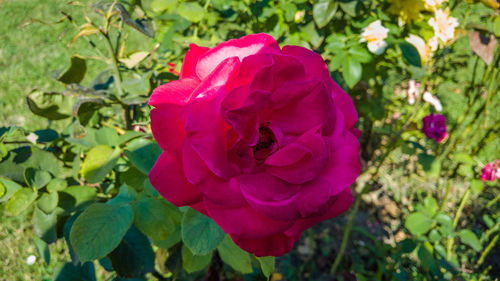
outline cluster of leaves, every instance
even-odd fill
[[[149,108],[146,101],[155,86],[177,79],[179,66],[190,42],[211,47],[222,41],[252,33],[267,32],[282,45],[293,44],[313,49],[324,57],[334,79],[349,92],[355,102],[360,118],[362,157],[368,168],[358,184],[361,188],[359,199],[373,186],[406,186],[410,193],[407,197],[394,191],[391,197],[402,210],[390,227],[392,231],[404,233],[404,239],[382,242],[362,226],[352,228],[369,240],[369,259],[357,252],[351,252],[350,261],[342,258],[342,273],[354,272],[359,280],[451,279],[458,274],[467,279],[484,279],[489,269],[485,260],[499,237],[498,184],[486,185],[477,180],[482,164],[495,160],[500,154],[497,140],[500,121],[498,86],[500,80],[498,47],[460,35],[452,45],[438,49],[431,60],[425,64],[414,46],[404,40],[410,34],[427,34],[432,29],[422,20],[404,24],[388,11],[394,1],[371,1],[355,0],[233,1],[215,0],[209,1],[144,0],[140,1],[99,1],[90,5],[72,2],[86,9],[85,19],[75,19],[66,14],[62,22],[71,24],[79,30],[69,44],[77,40],[88,40],[90,55],[74,54],[68,66],[53,77],[66,86],[66,91],[56,92],[36,89],[27,96],[27,105],[34,114],[49,120],[49,128],[30,132],[14,127],[0,129],[0,207],[10,215],[32,212],[37,246],[48,265],[51,260],[48,245],[62,238],[68,245],[71,261],[61,266],[54,276],[55,280],[95,280],[95,266],[101,266],[115,280],[155,278],[160,279],[187,280],[224,275],[226,279],[237,278],[238,272],[251,280],[269,278],[274,270],[274,258],[256,258],[238,248],[213,221],[189,208],[177,208],[164,200],[150,184],[147,175],[161,151],[153,139],[148,126]],[[411,78],[419,81],[442,101],[451,137],[442,144],[426,141],[418,127],[419,120],[432,109],[422,101],[412,106],[406,100],[407,82]],[[500,19],[493,9],[483,3],[468,3],[456,0],[446,4],[461,25],[460,33],[475,32],[486,38],[500,37]],[[379,18],[389,30],[386,51],[380,55],[371,54],[359,39],[363,29]],[[127,43],[128,34],[134,32],[153,38],[150,50],[133,50]],[[89,59],[101,60],[106,67],[89,85],[82,85]],[[292,268],[282,269],[287,278],[292,280],[303,274]],[[337,249],[327,252],[323,249],[319,256],[337,255]],[[471,207],[471,199],[481,203]],[[282,258],[283,267],[289,260]],[[421,188],[422,183],[433,188]]]

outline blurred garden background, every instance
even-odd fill
[[[105,1],[0,0],[0,280],[498,280],[500,276],[500,183],[500,96],[498,92],[500,77],[500,2],[496,0],[353,0],[225,1],[135,0]],[[362,173],[353,186],[355,203],[344,215],[306,230],[292,252],[277,258],[257,258],[239,249],[227,236],[212,237],[210,233],[189,233],[186,229],[206,229],[202,226],[216,227],[211,220],[186,208],[177,208],[163,200],[146,177],[161,150],[154,141],[149,125],[148,98],[155,87],[178,78],[183,58],[190,43],[211,47],[223,41],[262,31],[273,36],[280,45],[301,45],[323,55],[333,79],[352,97],[359,115]],[[423,117],[443,115],[447,132],[436,137],[423,128]],[[98,237],[95,244],[74,245],[79,234]],[[107,207],[97,213],[94,202],[107,202]],[[81,248],[86,248],[89,260],[81,260]],[[128,223],[110,219],[125,216]],[[208,253],[196,245],[209,246]]]

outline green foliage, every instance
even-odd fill
[[[70,238],[71,244],[78,256],[80,261],[84,262],[104,257],[117,247],[131,225],[133,220],[133,211],[130,205],[126,204],[109,204],[95,203],[87,208],[75,221],[71,229]]]
[[[414,45],[405,40],[411,34],[419,35],[427,45],[434,32],[428,22],[435,12],[426,9],[417,20],[406,22],[390,9],[393,1],[303,1],[201,1],[150,0],[146,1],[99,1],[95,3],[76,3],[67,10],[73,13],[49,28],[61,32],[69,26],[69,35],[60,35],[71,52],[40,50],[40,55],[63,54],[52,67],[32,67],[31,55],[12,52],[14,41],[21,47],[25,40],[10,40],[0,54],[0,63],[15,66],[30,60],[25,72],[12,67],[17,80],[10,73],[0,84],[0,92],[15,86],[13,80],[38,86],[22,100],[15,93],[13,100],[27,103],[1,112],[7,126],[0,128],[0,211],[12,216],[29,216],[35,233],[34,244],[48,267],[54,267],[59,255],[52,247],[62,240],[66,242],[70,257],[54,271],[53,280],[147,280],[154,279],[195,280],[211,277],[232,281],[240,273],[245,280],[277,280],[282,273],[286,280],[330,280],[329,266],[336,258],[345,228],[342,219],[306,232],[292,253],[277,259],[270,257],[256,258],[242,250],[209,218],[190,208],[178,208],[165,201],[150,183],[147,176],[162,150],[154,141],[149,126],[148,97],[156,86],[179,78],[177,72],[190,43],[211,47],[220,42],[250,33],[265,32],[276,38],[281,46],[291,44],[312,48],[324,58],[332,77],[352,97],[359,115],[357,127],[362,130],[361,156],[366,168],[357,183],[366,194],[356,194],[355,198],[363,198],[355,218],[344,256],[340,255],[336,278],[366,280],[489,280],[500,271],[492,261],[499,254],[495,247],[500,229],[498,210],[498,182],[486,183],[479,180],[483,166],[499,157],[498,126],[500,119],[498,87],[499,47],[493,46],[493,62],[487,65],[477,49],[472,50],[469,38],[458,31],[450,42],[440,42],[427,60]],[[499,36],[500,17],[483,4],[449,1],[444,5],[459,22],[461,29]],[[437,110],[421,98],[426,90],[441,101],[450,137],[439,144],[427,140],[419,130],[422,117]],[[360,35],[367,26],[378,19],[389,30],[384,51],[376,54],[369,50]],[[35,122],[40,130],[16,127],[8,123],[18,110]],[[408,101],[410,78],[420,83],[420,95],[412,106]],[[46,26],[25,26],[36,40]],[[4,32],[9,40],[20,21]],[[45,72],[67,64],[53,76]],[[45,82],[47,76],[52,76],[55,82]],[[8,22],[9,18],[0,8],[0,13]],[[84,12],[74,12],[82,4]],[[34,75],[33,68],[44,73]]]
[[[182,240],[186,246],[190,249],[193,254],[198,255],[204,255],[215,249],[222,241],[225,235],[221,228],[211,219],[193,209],[189,208],[184,214],[182,220],[182,231],[181,229]]]
[[[252,271],[251,258],[249,254],[241,249],[234,243],[230,237],[226,235],[225,237],[217,248],[218,252],[220,256],[223,261],[231,266],[235,270],[245,274],[253,272]]]

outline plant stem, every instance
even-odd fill
[[[500,237],[500,233],[497,233],[484,250],[481,255],[479,259],[476,264],[476,267],[479,267],[484,261],[484,260],[488,254],[495,245],[498,240]]]
[[[498,193],[496,197],[488,202],[485,207],[485,208],[489,208],[490,207],[494,204],[500,200],[500,193]]]
[[[347,225],[343,235],[343,237],[339,251],[332,265],[330,272],[331,275],[335,274],[336,271],[339,265],[342,258],[348,242],[354,219],[358,211],[361,200],[361,194],[359,194],[355,201],[355,205],[349,216]]]
[[[451,189],[451,183],[452,182],[448,181],[446,188],[444,197],[439,208],[439,211],[442,211],[443,210],[448,198],[450,189]]]
[[[117,96],[119,102],[122,106],[123,114],[123,118],[125,122],[125,127],[128,131],[132,129],[132,121],[130,113],[130,106],[122,102],[121,100],[125,95],[122,84],[122,80],[121,73],[119,69],[119,62],[117,58],[110,39],[108,34],[102,33],[105,39],[106,46],[110,55],[112,59],[112,63],[113,71],[114,82],[118,92],[118,98]]]
[[[453,229],[455,229],[458,224],[459,219],[465,206],[465,204],[471,191],[471,187],[469,186],[462,198],[458,209],[457,210],[453,223]],[[454,240],[451,236],[447,241],[447,258],[449,259],[451,255],[452,247],[453,249]]]

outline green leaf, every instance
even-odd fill
[[[465,153],[455,153],[453,156],[454,160],[458,161],[458,162],[466,164],[473,165],[476,163],[473,159],[472,157]]]
[[[409,215],[406,219],[405,223],[405,227],[414,235],[420,235],[424,234],[430,230],[432,226],[432,221],[428,216],[427,214],[419,212],[417,212]]]
[[[75,252],[73,247],[71,244],[70,239],[70,235],[71,229],[75,221],[81,213],[75,213],[75,214],[69,217],[66,221],[64,225],[63,230],[64,238],[68,247],[69,253],[73,264],[76,265],[80,264],[80,261],[78,256]]]
[[[7,156],[8,152],[7,146],[4,143],[0,142],[0,161],[3,157]]]
[[[35,114],[51,120],[57,120],[64,119],[70,117],[72,113],[72,109],[73,101],[71,98],[63,96],[62,94],[54,92],[45,92],[34,90],[26,97],[29,108],[31,112]]]
[[[367,63],[371,61],[372,59],[372,55],[363,47],[359,45],[356,45],[354,46],[348,50],[349,54],[356,60],[362,63]]]
[[[70,186],[65,189],[59,193],[59,206],[63,209],[68,213],[70,213],[75,210],[82,209],[93,202],[96,196],[96,190],[94,187],[86,186]]]
[[[423,267],[429,270],[433,273],[440,273],[435,271],[437,271],[437,265],[433,255],[434,250],[432,246],[429,242],[425,241],[423,245],[420,246],[417,252],[418,257]]]
[[[342,74],[347,84],[350,88],[352,88],[358,83],[361,78],[362,74],[362,67],[359,61],[358,61],[351,56],[348,56],[346,60],[344,61]]]
[[[79,97],[75,103],[73,107],[73,115],[77,116],[79,121],[81,125],[86,126],[91,119],[97,111],[105,105],[103,98],[95,98]]]
[[[315,3],[313,7],[313,12],[312,10],[314,20],[318,26],[320,28],[321,28],[327,25],[330,20],[332,19],[336,12],[338,7],[338,3],[334,1],[324,0],[320,0],[319,2]]]
[[[409,43],[405,41],[406,42],[401,42],[398,44],[403,54],[403,56],[407,61],[410,64],[417,67],[421,67],[422,65],[420,55],[416,47]]]
[[[180,226],[176,226],[174,232],[167,238],[163,240],[153,240],[153,243],[160,248],[167,249],[171,248],[173,246],[181,241],[181,228]]]
[[[95,270],[93,262],[88,262],[82,265],[75,265],[71,263],[67,263],[62,266],[58,267],[54,272],[53,279],[55,281],[96,281]]]
[[[218,246],[224,238],[225,234],[221,228],[211,219],[193,209],[189,208],[184,214],[182,221],[181,235],[183,243],[196,255],[200,255],[207,254]]]
[[[181,253],[182,257],[182,265],[186,272],[190,274],[194,272],[199,271],[205,268],[209,265],[210,262],[212,257],[213,252],[212,250],[209,254],[203,255],[195,255],[184,245],[183,244]]]
[[[436,199],[431,196],[427,196],[424,200],[425,212],[432,216],[436,213],[438,207]]]
[[[4,192],[3,196],[0,196],[0,203],[8,200],[13,196],[15,192],[16,192],[22,188],[23,187],[11,180],[0,176],[0,185],[4,188]]]
[[[145,188],[143,186],[144,182],[147,178],[147,176],[136,168],[132,166],[128,169],[120,173],[119,176],[121,182],[126,184],[131,187],[132,187],[137,191],[141,191]]]
[[[134,210],[134,224],[145,234],[154,240],[162,240],[167,238],[174,232],[175,228],[174,224],[170,216],[168,208],[164,202],[164,199],[148,198],[143,198],[135,203],[133,206]]]
[[[471,247],[476,251],[480,251],[482,248],[482,246],[479,240],[475,234],[471,231],[467,229],[462,229],[458,234],[462,243],[463,243]]]
[[[62,73],[57,76],[56,80],[57,80],[65,84],[72,84],[81,82],[83,80],[86,70],[86,63],[85,59],[78,55],[74,55],[71,57],[71,61],[69,67],[63,71],[62,72]]]
[[[52,179],[48,184],[46,188],[49,193],[60,191],[64,190],[67,186],[67,182],[65,180],[56,178],[54,179]]]
[[[3,183],[1,181],[0,183],[0,197],[1,199],[6,192],[6,189]]]
[[[146,194],[152,197],[157,197],[159,196],[159,192],[153,187],[149,180],[149,178],[147,178],[144,180],[143,187]]]
[[[203,18],[205,11],[198,3],[192,2],[181,2],[177,9],[177,13],[181,16],[192,22],[199,22]]]
[[[22,188],[18,190],[17,190],[10,199],[5,208],[7,212],[14,216],[18,215],[27,208],[31,205],[36,198],[37,196],[37,191],[33,190],[29,188]]]
[[[268,256],[264,257],[259,257],[257,258],[260,264],[262,272],[264,275],[265,276],[269,279],[272,274],[275,270],[275,257],[271,256]]]
[[[36,246],[40,255],[41,256],[42,256],[47,266],[48,265],[50,264],[50,251],[47,243],[38,237],[36,236],[33,237]]]
[[[177,0],[154,0],[151,4],[151,8],[154,12],[159,13],[169,9],[175,6]]]
[[[339,2],[340,4],[341,9],[347,14],[353,17],[356,16],[356,15],[358,11],[358,1],[360,0],[346,0],[348,1],[343,1]]]
[[[500,37],[500,17],[496,16],[498,17],[495,17],[494,24],[494,32],[497,37]]]
[[[428,238],[429,236],[429,241],[433,243],[437,242],[441,239],[441,235],[439,233],[436,229],[432,229],[430,232]]]
[[[47,243],[52,243],[57,241],[57,235],[55,229],[57,222],[57,215],[55,212],[48,214],[42,211],[38,208],[35,208],[33,221],[35,233],[43,240]]]
[[[406,239],[400,242],[401,248],[402,253],[411,253],[417,246],[417,245],[414,240],[410,239]]]
[[[130,278],[137,277],[141,277],[145,274],[154,271],[154,267],[155,255],[148,238],[133,226],[126,232],[126,233],[121,242],[108,256],[114,269],[118,276]]]
[[[46,171],[29,167],[27,168],[26,168],[24,172],[25,180],[28,185],[29,186],[35,189],[39,189],[43,187],[49,183],[51,179],[51,175]]]
[[[75,221],[70,233],[70,241],[81,262],[90,261],[96,259],[102,258],[116,248],[131,225],[133,220],[133,211],[130,205],[126,204],[121,205],[111,204],[95,203],[87,208]]]
[[[57,207],[58,203],[58,193],[56,192],[49,193],[43,192],[42,194],[37,201],[37,205],[43,212],[47,213],[47,214],[52,212]]]
[[[480,180],[476,179],[472,179],[470,183],[471,184],[471,188],[474,194],[478,194],[482,191],[484,187],[484,183]]]
[[[121,185],[123,186],[120,186],[118,195],[113,198],[106,203],[109,204],[115,204],[128,203],[132,202],[136,199],[137,195],[137,192],[132,188],[125,184]]]
[[[114,149],[109,146],[105,145],[99,145],[92,148],[88,153],[82,164],[80,172],[85,179],[88,183],[96,183],[102,181],[106,176],[114,167],[117,161],[120,154],[120,150],[118,148]]]
[[[244,274],[251,273],[252,271],[251,258],[250,254],[240,248],[234,243],[229,235],[226,235],[223,240],[217,248],[217,249],[222,260],[229,265],[235,270]]]
[[[122,58],[119,60],[127,66],[127,67],[131,69],[135,67],[149,55],[150,53],[146,51],[140,51],[129,54],[127,58]]]
[[[157,159],[162,152],[161,148],[155,143],[150,141],[143,138],[132,140],[124,151],[125,156],[131,161],[134,166],[146,175],[148,175],[151,169],[155,163]]]

